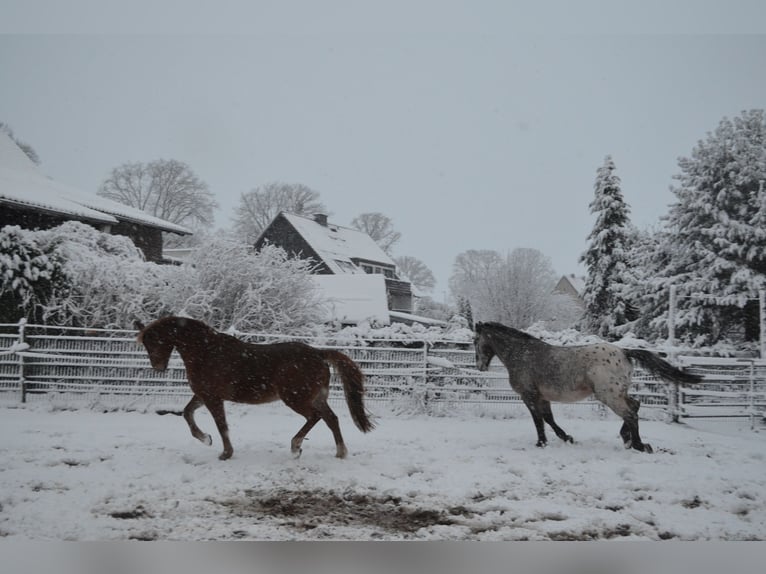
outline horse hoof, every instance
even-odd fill
[[[212,439],[211,435],[207,434],[202,438],[199,441],[208,446],[212,446]]]
[[[567,436],[563,440],[567,443],[574,444],[574,440],[572,436],[570,435],[565,435]]]
[[[347,455],[347,449],[344,447],[340,448],[338,448],[336,454],[336,458],[344,459]]]
[[[536,447],[541,448],[543,448],[547,446],[547,442],[544,442],[540,441],[536,443]]]
[[[294,449],[291,451],[294,459],[299,459],[302,453],[302,449],[298,448],[300,449]]]
[[[654,452],[652,447],[648,444],[644,443],[644,452],[647,453],[651,454]]]
[[[219,460],[227,460],[231,458],[232,454],[232,452],[222,452],[219,456]]]

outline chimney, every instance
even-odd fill
[[[316,213],[314,214],[313,215],[313,220],[317,223],[325,227],[327,227],[328,223],[328,215],[323,213]]]

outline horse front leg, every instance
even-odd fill
[[[233,452],[233,448],[229,438],[229,433],[225,413],[223,399],[210,399],[204,403],[213,417],[220,434],[223,444],[223,451],[219,456],[219,460],[226,460],[232,457]]]
[[[540,405],[537,397],[529,396],[522,396],[522,399],[530,412],[537,431],[538,438],[537,447],[543,447],[547,445],[547,439],[545,433],[544,421]]]
[[[212,439],[210,435],[203,432],[197,425],[195,421],[194,414],[195,411],[204,404],[201,398],[195,394],[184,409],[183,416],[187,423],[193,437],[208,446],[212,445]]]
[[[541,402],[541,410],[544,421],[547,422],[559,438],[565,442],[574,443],[573,437],[565,432],[562,428],[558,426],[553,417],[550,402],[546,400]]]

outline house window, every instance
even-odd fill
[[[342,271],[349,273],[354,273],[358,271],[358,268],[352,263],[348,261],[344,261],[335,259],[335,262],[339,267]]]
[[[362,264],[361,266],[365,273],[372,274],[383,274],[385,277],[393,279],[395,278],[394,270],[388,268],[375,265],[366,264]]]

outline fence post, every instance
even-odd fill
[[[675,328],[677,301],[677,285],[671,285],[669,291],[669,301],[667,326],[668,334],[669,358],[673,361],[676,355],[675,344]],[[680,391],[678,385],[668,385],[668,406],[670,410],[670,418],[671,422],[679,422]]]
[[[25,369],[24,358],[22,354],[18,352],[18,364],[19,378],[21,393],[21,402],[26,404],[27,394],[27,389],[25,375]],[[18,344],[22,346],[25,342],[25,335],[26,319],[23,318],[19,320],[18,327]]]
[[[429,385],[428,368],[429,364],[428,359],[428,342],[425,340],[423,340],[423,402],[426,412],[428,411],[429,394],[430,392]]]
[[[749,404],[750,426],[751,431],[755,429],[755,361],[750,360],[749,388]]]
[[[764,332],[766,329],[766,290],[759,290],[759,327],[760,349],[760,359],[766,359],[766,333]]]

